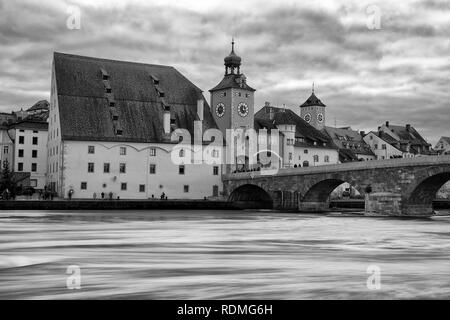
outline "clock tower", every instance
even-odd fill
[[[311,96],[300,106],[300,114],[301,118],[314,127],[319,130],[323,129],[325,125],[325,107],[327,106],[320,101],[315,94],[314,89],[314,83],[313,83]]]
[[[224,137],[226,137],[226,129],[231,129],[242,128],[246,129],[253,128],[254,124],[254,94],[255,90],[248,85],[245,75],[240,71],[241,63],[241,59],[234,51],[234,39],[232,43],[231,53],[224,59],[225,71],[224,77],[220,83],[210,90],[211,98],[211,112],[216,122]]]

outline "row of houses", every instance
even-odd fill
[[[279,132],[277,165],[281,167],[308,167],[354,161],[370,161],[402,157],[425,156],[437,154],[420,134],[410,125],[399,126],[386,123],[373,132],[359,132],[347,127],[338,128],[326,126],[326,106],[316,95],[313,88],[310,96],[295,108],[272,106],[268,101],[256,112],[254,104],[255,89],[250,86],[241,70],[241,58],[235,54],[233,42],[231,53],[224,59],[225,73],[222,80],[210,90],[210,104],[205,98],[202,91],[173,67],[103,59],[59,53],[55,53],[53,58],[50,102],[41,101],[25,111],[0,115],[1,163],[8,162],[15,172],[29,172],[29,185],[39,189],[47,188],[56,192],[61,197],[87,198],[111,196],[132,199],[160,198],[161,193],[171,198],[192,199],[221,196],[222,188],[222,174],[241,171],[260,170],[265,166],[259,161],[250,163],[248,153],[230,164],[224,161],[228,146],[227,129],[250,129]],[[213,161],[192,163],[198,152],[210,155]],[[172,136],[183,128],[182,139],[174,140]],[[443,142],[439,144],[441,154],[449,146]],[[194,149],[200,134],[201,149]],[[175,162],[173,158],[174,150],[182,161]]]

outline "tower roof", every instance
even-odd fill
[[[241,65],[241,57],[235,54],[234,49],[234,38],[232,41],[232,49],[230,53],[227,57],[224,58],[224,63],[226,67],[237,67]]]
[[[315,91],[313,91],[309,98],[301,105],[300,106],[300,107],[317,106],[321,106],[325,107],[326,105],[322,103],[320,99],[318,99],[314,92]]]

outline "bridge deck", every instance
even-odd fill
[[[429,166],[450,165],[450,155],[443,155],[439,156],[424,156],[420,157],[396,159],[376,160],[370,161],[352,162],[340,164],[335,164],[310,167],[286,168],[280,169],[274,174],[265,174],[259,171],[245,172],[227,174],[223,175],[223,180],[236,180],[252,178],[263,178],[271,176],[283,176],[304,175],[322,173],[329,173],[351,171],[390,168],[397,168],[412,167]]]

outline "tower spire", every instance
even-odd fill
[[[234,43],[234,37],[232,37],[232,43],[231,41],[232,47],[232,52],[234,52],[234,45],[235,41]]]
[[[313,80],[312,87],[312,93],[314,93],[314,82]]]

